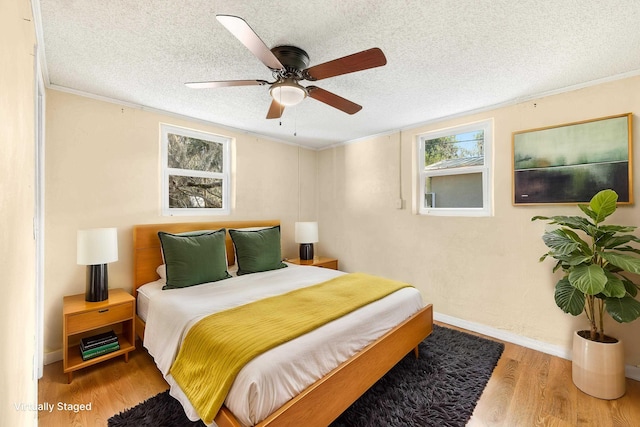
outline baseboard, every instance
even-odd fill
[[[44,365],[48,365],[52,363],[54,363],[63,359],[63,354],[62,349],[54,351],[44,353],[43,361]]]
[[[637,381],[640,381],[640,366],[629,365],[625,365],[625,373],[626,377]]]
[[[434,312],[433,314],[434,320],[458,327],[504,341],[569,360],[571,360],[571,351],[561,346],[553,345],[516,334],[491,327],[478,323],[469,321],[440,313]],[[625,377],[635,380],[640,381],[640,367],[631,365],[625,365]]]

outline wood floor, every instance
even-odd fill
[[[522,427],[535,426],[586,426],[590,427],[627,426],[633,427],[640,426],[640,382],[627,379],[627,392],[623,397],[614,401],[606,401],[593,398],[577,390],[571,380],[571,365],[569,361],[505,342],[505,350],[468,424],[469,427],[488,426]],[[81,427],[106,426],[108,418],[168,388],[152,359],[138,343],[138,349],[130,354],[128,363],[121,357],[76,372],[72,383],[68,384],[60,362],[45,366],[43,378],[39,382],[39,404],[47,402],[55,407],[52,412],[40,411],[39,416],[39,426],[44,427],[76,426]],[[91,410],[81,410],[74,412],[72,404],[91,404]],[[69,406],[60,410],[58,402]]]

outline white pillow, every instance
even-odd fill
[[[228,266],[227,270],[230,275],[235,277],[236,276],[237,276],[238,267],[237,263],[233,263],[235,264],[231,266]]]
[[[157,267],[156,271],[160,278],[166,281],[166,266],[167,265],[163,264],[158,267]]]
[[[257,231],[270,228],[274,227],[272,226],[258,226],[256,227],[237,228],[232,229],[234,230],[243,231]]]

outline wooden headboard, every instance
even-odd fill
[[[234,229],[252,227],[264,227],[280,225],[280,220],[259,220],[255,221],[204,222],[152,224],[138,225],[134,226],[133,231],[134,273],[133,295],[137,298],[137,288],[146,283],[156,281],[159,277],[155,269],[162,264],[161,244],[157,232],[177,233],[200,230]],[[226,240],[227,263],[232,266],[235,261],[235,255],[233,243],[227,231]]]

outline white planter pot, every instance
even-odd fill
[[[604,343],[592,341],[581,337],[576,330],[573,339],[572,379],[575,385],[584,392],[592,396],[602,399],[616,399],[624,395],[626,385],[623,342],[619,340],[615,343]]]

